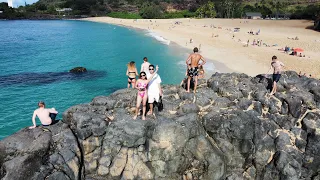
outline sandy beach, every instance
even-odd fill
[[[272,55],[276,55],[286,66],[285,70],[293,70],[298,73],[301,72],[316,78],[320,78],[320,33],[309,28],[313,25],[313,21],[305,20],[258,20],[228,19],[155,19],[151,20],[141,19],[136,20],[128,19],[118,19],[106,17],[95,17],[83,19],[89,21],[106,23],[142,29],[151,31],[168,40],[176,43],[182,47],[190,49],[190,53],[194,47],[200,47],[200,53],[207,59],[212,59],[223,64],[228,68],[235,72],[245,73],[251,76],[266,73],[269,69]],[[304,49],[301,53],[304,57],[292,56],[278,49],[284,48],[286,46]],[[262,40],[261,46],[253,45],[253,41]],[[234,28],[240,28],[239,32],[234,32]],[[251,31],[255,32],[254,35],[247,33]],[[248,39],[250,43],[248,47],[246,47]],[[293,40],[296,36],[300,40]],[[258,36],[255,33],[260,31]],[[220,72],[225,71],[221,68]],[[192,43],[189,42],[192,38]]]

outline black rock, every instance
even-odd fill
[[[173,179],[201,179],[205,180],[218,179],[319,179],[320,165],[320,140],[319,131],[320,127],[319,94],[319,80],[298,77],[295,72],[285,72],[279,82],[279,91],[273,96],[267,96],[271,79],[267,79],[262,76],[250,77],[244,74],[233,73],[229,74],[216,73],[209,79],[200,81],[196,94],[187,92],[177,85],[163,85],[164,94],[163,98],[164,108],[160,113],[155,108],[155,115],[146,115],[147,120],[142,122],[140,113],[136,120],[133,119],[137,93],[136,89],[121,89],[108,96],[97,96],[90,103],[78,105],[71,107],[64,112],[62,121],[52,126],[46,127],[38,127],[32,130],[23,129],[15,134],[0,141],[0,178],[9,180],[24,179]]]
[[[69,71],[69,72],[74,73],[82,73],[87,72],[87,69],[83,67],[76,67],[70,70]]]

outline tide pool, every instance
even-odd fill
[[[18,21],[0,21],[0,101],[0,139],[5,137],[21,129],[32,125],[31,119],[33,112],[37,107],[37,102],[41,100],[46,102],[46,108],[55,107],[59,112],[58,119],[61,119],[61,115],[68,107],[78,104],[90,102],[95,96],[107,95],[119,89],[127,87],[126,64],[130,61],[135,61],[139,72],[143,57],[148,57],[150,63],[159,65],[159,73],[164,84],[179,84],[184,77],[185,69],[184,62],[187,56],[186,51],[149,32],[106,24],[89,22],[56,20],[52,21],[41,21],[22,20]],[[69,75],[67,71],[77,66],[84,66],[90,72],[82,77]]]

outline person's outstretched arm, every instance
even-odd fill
[[[187,67],[189,65],[188,61],[191,59],[191,55],[190,54],[186,61]]]
[[[36,127],[36,120],[35,122],[36,115],[36,111],[34,111],[32,119],[33,126],[30,126],[29,129],[32,129]]]
[[[52,109],[48,109],[49,112],[54,114],[58,114],[58,111],[55,110],[55,108],[50,108]]]
[[[272,67],[271,65],[268,71],[264,76],[266,77],[272,69]]]
[[[201,65],[203,66],[206,62],[206,61],[203,57],[202,55],[201,58],[202,62],[203,61]]]
[[[157,74],[158,68],[158,64],[156,67],[156,71],[148,78],[147,83],[151,82],[149,81],[152,80],[153,77],[155,77],[153,76]]]

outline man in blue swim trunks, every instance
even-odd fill
[[[199,51],[197,47],[196,46],[193,50],[194,53],[190,54],[186,61],[187,67],[190,63],[191,64],[189,69],[188,70],[188,79],[187,88],[187,92],[190,92],[190,82],[191,78],[194,78],[195,83],[194,86],[194,94],[196,91],[198,80],[198,66],[202,66],[206,63],[205,59],[197,52]],[[202,61],[202,63],[200,65],[199,62],[201,59]]]
[[[272,95],[276,92],[277,88],[276,83],[277,85],[277,83],[280,79],[281,78],[282,68],[284,68],[284,64],[282,62],[278,61],[276,56],[273,56],[272,59],[271,66],[267,73],[268,74],[273,68],[273,87],[271,92],[270,95]]]

